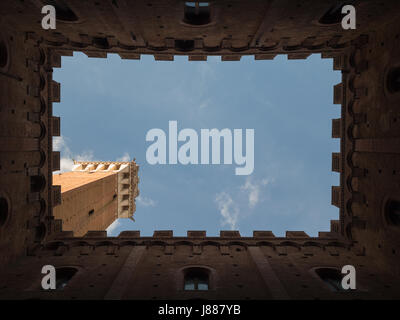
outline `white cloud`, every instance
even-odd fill
[[[57,173],[71,171],[73,167],[74,164],[72,159],[70,158],[64,158],[64,157],[60,159],[60,171],[56,171],[53,173]]]
[[[259,201],[259,185],[252,183],[251,179],[249,178],[247,178],[245,184],[242,186],[241,187],[242,190],[248,191],[248,200],[249,206],[250,208],[254,208],[257,204]]]
[[[271,181],[267,179],[263,179],[259,182],[253,182],[251,178],[249,176],[246,180],[245,184],[240,188],[248,192],[248,204],[250,208],[253,208],[259,203],[260,199],[260,194],[261,188],[265,186],[271,182]]]
[[[269,184],[269,183],[274,181],[272,178],[271,180],[264,178],[266,179],[262,179],[261,182],[261,184],[264,186],[268,184]]]
[[[91,150],[87,150],[80,154],[74,155],[74,159],[78,161],[97,161],[94,157],[93,151]]]
[[[199,104],[199,109],[203,109],[208,107],[210,103],[210,100],[208,99],[204,101]]]
[[[60,151],[61,155],[60,164],[60,171],[54,172],[57,173],[61,172],[70,171],[71,170],[73,166],[72,153],[67,144],[63,136],[59,136],[61,137],[54,137],[53,140],[53,150]]]
[[[222,225],[228,225],[232,230],[236,229],[239,219],[249,213],[249,208],[252,209],[262,200],[261,192],[264,187],[274,181],[271,179],[267,179],[265,178],[259,181],[253,181],[249,176],[243,185],[237,188],[235,192],[233,192],[233,196],[226,192],[221,192],[217,194],[215,200],[219,211],[223,218]]]
[[[150,198],[141,196],[139,196],[136,198],[136,202],[139,206],[148,207],[155,207],[157,203],[157,202]]]
[[[60,164],[60,171],[53,172],[58,173],[62,172],[71,171],[73,166],[73,160],[82,161],[95,161],[93,151],[89,150],[85,151],[80,154],[74,154],[69,148],[65,138],[62,136],[58,137],[53,137],[53,150],[60,151],[61,155]]]
[[[120,227],[122,224],[120,220],[121,219],[117,219],[106,229],[107,233],[107,236],[115,236],[118,234],[114,234],[114,233],[118,227]]]
[[[68,148],[64,138],[65,137],[61,136],[59,137],[53,137],[53,149],[58,150],[64,149],[66,151],[70,152],[69,148]]]
[[[126,152],[125,152],[123,156],[117,159],[116,161],[127,162],[131,160],[129,159],[131,159],[129,154]]]
[[[215,200],[217,204],[218,208],[223,219],[222,221],[222,225],[227,225],[229,226],[231,230],[235,230],[237,226],[237,223],[239,215],[239,209],[237,205],[232,199],[230,195],[225,192],[221,192],[216,195],[216,199]]]

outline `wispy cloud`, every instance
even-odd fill
[[[62,136],[58,137],[53,137],[53,150],[60,151],[61,155],[60,164],[60,171],[54,173],[64,172],[72,170],[73,164],[73,160],[82,161],[95,161],[93,151],[87,150],[80,154],[74,154],[69,147],[66,139]]]
[[[118,235],[116,233],[116,229],[121,226],[122,226],[122,224],[120,220],[121,219],[119,219],[115,220],[106,230],[107,232],[107,236],[114,236]]]
[[[131,159],[129,154],[126,152],[125,151],[124,155],[116,160],[117,161],[126,162],[131,160],[129,159]]]
[[[251,177],[248,177],[245,182],[245,183],[242,187],[241,185],[241,190],[248,192],[248,204],[250,208],[253,208],[259,203],[260,199],[260,192],[261,188],[267,185],[270,181],[267,179],[263,179],[259,182],[254,182]]]
[[[273,179],[267,179],[255,180],[250,177],[248,177],[243,185],[236,187],[236,189],[229,193],[225,191],[221,192],[216,195],[215,201],[222,218],[222,225],[228,225],[232,231],[237,228],[240,219],[249,213],[249,209],[253,209],[259,202],[263,200],[262,193],[264,187],[273,182]]]
[[[208,107],[210,104],[210,99],[207,99],[205,100],[201,102],[200,101],[199,108],[199,109],[203,109]]]
[[[216,195],[216,199],[215,200],[216,202],[221,215],[222,215],[222,224],[223,226],[227,225],[231,230],[235,230],[237,226],[237,223],[239,215],[239,209],[237,205],[232,199],[230,195],[225,192],[221,192]]]
[[[53,150],[55,150],[60,151],[61,155],[60,164],[60,172],[70,171],[71,170],[73,166],[72,153],[67,144],[63,136],[59,136],[61,137],[54,137],[53,140]]]
[[[98,161],[94,156],[93,150],[86,150],[80,154],[76,154],[72,152],[70,148],[68,142],[67,144],[68,139],[62,136],[58,137],[53,137],[53,150],[60,151],[61,155],[60,164],[60,171],[56,171],[55,173],[65,172],[67,171],[71,171],[73,167],[73,160],[80,161]],[[121,161],[123,162],[130,161],[130,155],[126,151],[120,158],[115,161]]]
[[[157,204],[158,203],[154,200],[150,198],[141,196],[139,196],[136,198],[136,202],[139,206],[148,207],[155,207]]]

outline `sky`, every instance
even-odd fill
[[[340,151],[339,139],[331,139],[331,119],[340,117],[340,105],[333,105],[333,86],[341,81],[341,73],[333,70],[332,59],[321,59],[320,55],[313,55],[305,60],[288,60],[284,54],[272,60],[255,61],[253,56],[242,57],[241,61],[221,62],[221,57],[208,57],[208,61],[190,61],[184,56],[176,56],[174,61],[155,61],[153,56],[142,55],[140,60],[124,60],[115,54],[109,54],[107,59],[89,58],[82,53],[75,52],[73,57],[62,57],[62,68],[54,70],[53,79],[61,83],[61,103],[53,104],[53,113],[61,118],[61,137],[54,137],[54,150],[61,150],[61,170],[71,170],[73,160],[124,161],[135,159],[139,167],[140,195],[136,200],[135,222],[128,219],[117,219],[107,230],[109,236],[115,236],[125,230],[140,230],[142,236],[151,236],[154,230],[173,230],[175,236],[185,236],[188,230],[206,230],[208,236],[219,236],[220,230],[239,230],[242,236],[252,236],[253,230],[270,230],[277,236],[284,236],[286,231],[304,231],[311,236],[317,236],[319,231],[330,231],[330,220],[339,218],[339,209],[331,205],[331,185],[339,185],[339,174],[331,171],[331,153]],[[150,129],[161,128],[168,135],[168,121],[177,121],[178,131],[187,128],[193,129],[200,135],[200,129],[254,129],[254,171],[249,175],[235,175],[236,164],[195,165],[171,164],[149,164],[146,160],[146,150],[153,142],[146,141],[146,134]]]

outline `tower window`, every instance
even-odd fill
[[[31,192],[42,192],[46,185],[46,181],[43,175],[39,175],[37,176],[31,176],[30,178],[30,182]]]
[[[6,45],[4,41],[0,40],[0,68],[3,68],[7,65],[8,61],[8,53]]]
[[[341,291],[345,291],[342,286],[341,284],[343,276],[338,269],[334,268],[319,268],[315,270],[316,273],[325,284],[327,284],[332,291],[336,291],[337,292]]]
[[[95,46],[102,49],[108,49],[110,46],[108,42],[107,38],[99,37],[94,37],[93,40],[94,47]]]
[[[8,218],[9,212],[9,207],[8,202],[5,198],[1,197],[0,198],[0,227],[3,226],[6,222]]]
[[[207,2],[203,2],[195,1],[193,2],[185,2],[184,13],[184,22],[188,24],[195,25],[204,25],[210,23],[210,4]]]
[[[194,40],[175,40],[175,47],[177,50],[184,51],[189,51],[194,49]]]
[[[93,214],[94,213],[94,209],[91,209],[88,213],[89,216]]]
[[[187,291],[197,290],[200,291],[205,291],[209,289],[209,271],[203,268],[188,268],[190,269],[186,269],[184,279],[184,290]]]
[[[385,213],[386,219],[390,225],[400,226],[400,201],[392,200],[388,200],[385,207]]]
[[[62,290],[66,287],[68,283],[76,273],[78,271],[76,268],[70,267],[59,267],[61,268],[56,268],[56,290]]]
[[[390,93],[395,93],[400,91],[400,67],[398,67],[390,70],[387,77],[387,87]]]

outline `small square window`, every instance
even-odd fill
[[[191,25],[204,25],[210,23],[211,18],[210,11],[210,6],[208,2],[185,2],[184,13],[184,22]]]
[[[184,279],[184,289],[185,291],[196,290],[201,291],[205,291],[209,289],[209,272],[207,269],[201,268],[188,268],[190,269],[186,269]]]

